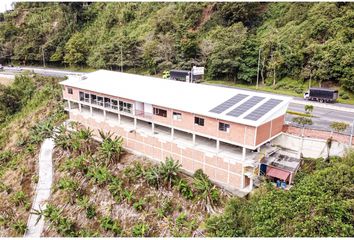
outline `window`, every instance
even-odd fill
[[[80,101],[84,101],[85,97],[85,96],[84,92],[81,92],[80,90],[79,95]]]
[[[97,102],[97,96],[93,94],[91,94],[91,102],[92,104],[96,104]]]
[[[99,106],[103,106],[103,97],[97,96],[97,103]]]
[[[230,125],[225,123],[219,122],[219,130],[222,131],[229,132],[230,126]]]
[[[204,126],[204,119],[199,117],[195,117],[195,119],[194,123],[200,126]]]
[[[106,98],[105,96],[104,101],[105,104],[104,105],[105,107],[110,108],[111,106],[111,99],[110,98]]]
[[[119,110],[122,111],[129,113],[132,113],[132,104],[130,103],[119,101]]]
[[[182,117],[182,114],[177,112],[173,112],[173,119],[176,120],[181,121]]]
[[[156,115],[164,117],[167,117],[167,111],[162,109],[157,108],[153,108],[153,114]]]
[[[117,110],[118,108],[118,101],[116,100],[112,100],[112,109],[113,109]]]
[[[68,88],[68,94],[73,94],[73,89],[72,88]]]
[[[90,94],[86,93],[84,93],[84,101],[89,103],[90,101]]]

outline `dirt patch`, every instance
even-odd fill
[[[9,86],[14,80],[14,79],[1,76],[0,77],[0,85]]]

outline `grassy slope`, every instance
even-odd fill
[[[45,82],[43,85],[38,88],[36,93],[32,99],[22,108],[22,110],[0,126],[0,154],[10,153],[10,157],[0,161],[0,203],[0,236],[22,236],[29,213],[35,186],[38,180],[37,171],[37,162],[40,146],[40,142],[35,142],[30,138],[34,136],[32,128],[55,113],[59,111],[58,96],[58,91],[59,87],[55,84]],[[56,120],[59,121],[66,116],[59,114]]]

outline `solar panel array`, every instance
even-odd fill
[[[219,114],[223,112],[233,106],[237,103],[239,102],[248,96],[249,95],[242,94],[238,94],[234,96],[226,101],[222,103],[210,110],[210,112],[217,113]]]
[[[264,97],[254,96],[248,100],[237,107],[231,111],[227,113],[227,115],[235,117],[238,117],[254,106],[258,103],[264,99]]]
[[[245,117],[243,118],[246,119],[256,121],[260,118],[267,113],[281,102],[283,101],[281,100],[275,99],[271,99],[269,100],[260,106],[252,112]]]

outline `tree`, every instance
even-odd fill
[[[305,108],[305,112],[308,114],[311,114],[313,112],[314,108],[314,106],[312,105],[305,105],[304,110]]]
[[[85,65],[89,50],[83,34],[79,33],[75,33],[69,40],[65,45],[65,51],[64,62],[69,64],[72,65]]]
[[[193,179],[193,185],[197,193],[196,197],[200,200],[200,204],[203,205],[206,210],[210,213],[215,213],[214,206],[218,203],[219,199],[219,192],[215,186],[212,183],[207,175],[203,173],[202,169],[198,169],[194,174]]]
[[[167,183],[168,188],[171,189],[173,183],[177,180],[181,165],[178,161],[173,161],[175,160],[170,157],[168,157],[165,162],[162,162],[159,167],[160,177],[161,175],[161,180],[165,182],[166,185]]]
[[[113,134],[109,132],[106,134],[101,130],[99,130],[99,134],[102,138],[102,142],[98,150],[100,158],[104,161],[106,165],[108,165],[113,162],[119,161],[120,157],[121,154],[123,150],[122,146],[123,142],[123,138],[115,136],[116,137],[112,138]]]

